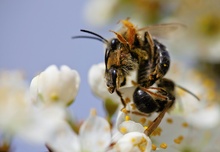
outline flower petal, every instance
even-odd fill
[[[80,142],[78,136],[76,134],[70,127],[66,122],[62,122],[58,125],[60,126],[56,126],[57,129],[56,129],[51,137],[47,142],[47,145],[53,150],[59,152],[80,152]]]
[[[89,71],[88,77],[88,81],[93,93],[98,97],[102,99],[104,101],[109,99],[117,103],[120,103],[120,99],[116,93],[110,94],[107,88],[106,83],[104,76],[105,70],[105,65],[104,63],[100,63],[96,65],[94,65],[92,66]]]
[[[110,125],[109,124],[104,118],[91,114],[88,119],[84,121],[84,122],[80,128],[79,135],[83,151],[97,152],[101,152],[105,150],[109,145],[111,141]]]
[[[58,103],[65,106],[71,104],[75,98],[76,95],[78,91],[80,80],[80,79],[79,75],[77,71],[73,70],[66,66],[61,66],[60,71],[55,65],[51,65],[44,71],[33,79],[30,86],[30,91],[32,100],[36,103],[37,102],[45,104],[51,104]]]
[[[131,132],[126,134],[114,145],[114,149],[117,151],[124,152],[150,152],[151,150],[152,144],[150,138],[145,135],[144,133],[136,132]]]

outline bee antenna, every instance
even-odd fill
[[[83,32],[91,34],[97,37],[83,36],[76,36],[71,38],[88,38],[95,39],[101,41],[106,44],[108,44],[108,40],[105,39],[105,38],[98,34],[88,30],[81,29],[80,31]]]
[[[78,36],[73,36],[72,39],[85,38],[92,39],[100,41],[104,43],[105,43],[107,42],[102,39],[97,37],[87,36],[80,35]]]
[[[200,100],[195,94],[183,87],[179,85],[176,85],[177,87],[187,92],[197,99],[199,102]]]

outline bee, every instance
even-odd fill
[[[164,78],[165,74],[168,72],[170,65],[170,56],[165,46],[161,43],[155,38],[152,36],[158,37],[162,34],[165,34],[185,27],[184,25],[176,23],[168,24],[163,24],[141,28],[139,29],[134,26],[130,21],[126,20],[122,20],[123,28],[119,32],[111,31],[117,36],[109,41],[97,34],[93,32],[86,30],[80,30],[83,32],[90,34],[94,36],[75,36],[72,38],[89,38],[97,40],[102,42],[106,44],[105,59],[105,74],[106,84],[110,93],[116,92],[121,99],[124,108],[126,107],[126,103],[119,89],[126,85],[126,78],[130,75],[131,71],[137,71],[137,77],[136,82],[133,82],[135,86],[137,86],[133,94],[133,99],[134,103],[139,111],[148,114],[155,112],[159,112],[158,116],[153,122],[146,130],[145,132],[148,136],[155,130],[160,123],[165,114],[173,105],[175,101],[175,88],[177,85],[171,80]],[[155,83],[158,87],[152,87]],[[150,90],[150,89],[157,90],[154,92]]]

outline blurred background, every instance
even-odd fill
[[[174,43],[171,43],[169,47],[174,60],[181,61],[192,69],[197,69],[214,82],[217,93],[219,86],[220,60],[220,6],[218,0],[197,0],[193,1],[187,0],[178,0],[174,1],[170,0],[110,0],[86,0],[82,1],[72,0],[63,0],[65,1],[51,0],[44,1],[24,0],[15,1],[9,0],[0,0],[0,70],[22,70],[29,81],[37,74],[53,63],[58,66],[65,64],[79,72],[81,79],[80,89],[75,102],[69,109],[75,118],[80,120],[86,118],[89,114],[89,110],[95,107],[100,115],[104,116],[104,112],[101,101],[92,95],[87,79],[88,69],[93,65],[104,61],[104,46],[100,42],[87,39],[82,39],[72,40],[71,37],[75,35],[81,35],[79,29],[87,29],[99,34],[108,39],[114,35],[108,30],[117,30],[117,22],[128,17],[139,27],[154,24],[176,22],[185,24],[187,27],[186,36]],[[15,139],[12,146],[16,152],[24,152],[29,151],[33,152],[46,151],[43,145],[34,145],[19,139]]]

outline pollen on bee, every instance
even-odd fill
[[[167,144],[165,143],[161,143],[160,146],[161,148],[166,149],[167,148]]]

